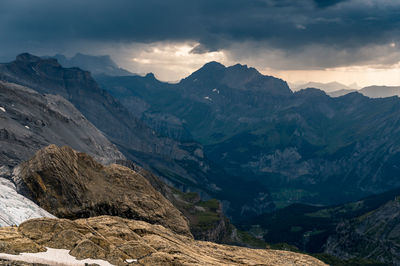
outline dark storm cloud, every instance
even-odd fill
[[[169,41],[195,41],[201,44],[192,51],[196,53],[228,49],[234,44],[242,42],[259,42],[272,49],[280,49],[288,56],[301,52],[307,47],[316,46],[347,52],[349,56],[339,62],[333,58],[328,59],[330,66],[351,64],[355,61],[360,62],[374,56],[373,52],[369,54],[358,53],[359,58],[354,56],[356,50],[370,46],[384,45],[398,41],[400,21],[400,5],[398,1],[382,0],[225,0],[75,0],[64,1],[43,0],[1,0],[0,5],[0,33],[2,37],[0,45],[0,57],[11,51],[22,50],[53,51],[66,50],[73,45],[93,43],[97,44]]]

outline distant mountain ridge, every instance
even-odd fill
[[[298,85],[292,85],[292,90],[294,91],[298,91],[302,89],[311,88],[315,88],[320,89],[324,91],[328,94],[336,91],[343,90],[348,90],[353,91],[359,89],[358,85],[355,84],[348,86],[338,82],[320,83],[322,82],[309,82],[304,84]]]
[[[311,88],[315,88],[319,89],[323,91],[328,95],[332,97],[339,97],[353,92],[357,92],[362,94],[370,98],[382,98],[396,96],[400,96],[400,86],[380,86],[374,85],[361,88],[356,85],[352,86],[352,85],[347,86],[343,84],[337,82],[323,83],[313,82],[309,82],[301,85],[292,85],[291,87],[294,91],[298,91],[304,89]]]
[[[57,54],[51,57],[56,59],[62,66],[67,67],[78,67],[84,70],[90,71],[94,75],[98,75],[105,74],[115,76],[125,76],[134,75],[134,74],[125,69],[121,68],[113,61],[109,55],[97,56],[78,53],[72,57],[68,58],[61,54]]]
[[[359,92],[368,97],[373,98],[380,98],[396,96],[400,96],[400,86],[369,86],[361,89]]]

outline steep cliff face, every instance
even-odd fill
[[[35,153],[34,157],[15,168],[13,179],[17,186],[18,191],[32,200],[44,209],[60,218],[77,218],[104,215],[113,215],[160,224],[178,233],[191,236],[187,221],[179,211],[157,191],[153,188],[145,178],[131,169],[115,164],[108,166],[104,166],[98,163],[86,154],[77,152],[68,147],[59,148],[53,144]]]
[[[399,241],[400,233],[400,202],[398,196],[396,199],[388,202],[379,208],[356,218],[342,222],[337,225],[335,234],[329,237],[325,246],[325,252],[332,255],[342,258],[359,258],[372,259],[390,265],[400,265],[400,245]]]
[[[0,167],[7,168],[12,168],[23,161],[28,159],[39,149],[51,144],[64,145],[68,145],[80,151],[85,152],[93,156],[102,163],[108,164],[125,158],[109,140],[96,128],[69,102],[62,97],[54,95],[44,95],[25,87],[11,83],[0,82]],[[7,175],[6,170],[0,176]]]
[[[45,93],[59,95],[71,102],[84,116],[107,135],[112,140],[118,140],[123,143],[130,143],[140,150],[147,151],[153,151],[153,146],[157,144],[155,137],[147,127],[137,119],[128,113],[124,107],[110,95],[106,92],[99,88],[89,72],[76,68],[64,68],[54,59],[45,59],[25,53],[18,56],[15,61],[5,64],[0,64],[0,79],[20,84],[31,88],[41,93]]]
[[[154,225],[141,221],[123,219],[118,217],[101,216],[87,219],[81,219],[73,221],[61,219],[35,219],[25,222],[17,228],[4,228],[0,230],[0,252],[13,253],[27,252],[32,253],[46,251],[45,247],[70,250],[69,254],[79,259],[84,259],[88,258],[105,260],[115,265],[129,265],[129,263],[136,262],[142,265],[326,265],[320,261],[307,255],[283,251],[257,249],[257,250],[216,244],[203,241],[196,241],[189,237],[177,234],[161,225]],[[0,258],[11,258],[8,254],[0,253]],[[55,258],[47,256],[45,260],[56,262]],[[13,259],[22,258],[13,255]]]

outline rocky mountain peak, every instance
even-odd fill
[[[16,61],[32,62],[36,62],[41,61],[41,58],[28,53],[23,53],[16,56]]]
[[[36,63],[48,64],[59,67],[61,66],[56,59],[52,58],[45,58],[45,59],[31,54],[29,53],[23,53],[16,56],[15,64],[24,64],[33,63],[38,64]]]
[[[152,73],[147,73],[145,77],[146,78],[154,80],[156,80],[156,78],[154,74]]]
[[[206,64],[201,68],[193,73],[188,77],[182,80],[180,84],[184,86],[189,85],[193,85],[200,88],[204,86],[207,90],[209,86],[217,87],[222,86],[245,91],[254,92],[259,92],[268,93],[276,95],[291,95],[292,93],[287,84],[283,80],[270,76],[264,75],[254,68],[246,65],[237,64],[232,66],[226,67],[220,63],[213,61]]]
[[[225,69],[226,67],[222,64],[218,62],[214,61],[213,61],[206,63],[203,67],[199,69],[199,71],[204,70],[208,70],[206,71],[212,70]]]

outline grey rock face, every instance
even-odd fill
[[[7,167],[12,167],[29,158],[39,149],[51,144],[64,145],[68,145],[80,151],[89,153],[102,162],[108,164],[125,158],[109,140],[97,129],[69,102],[60,96],[50,95],[42,95],[26,87],[10,83],[0,82],[0,165],[3,166],[3,176],[9,175],[9,171],[6,170]]]

